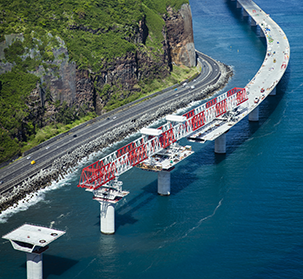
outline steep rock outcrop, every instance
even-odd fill
[[[82,107],[85,105],[89,108],[93,108],[95,104],[94,97],[94,86],[93,81],[88,70],[80,70],[76,69],[76,75],[75,80],[76,84],[75,103],[76,103],[78,107]]]
[[[145,46],[149,33],[145,17],[140,20],[136,26],[113,26],[112,28],[128,30],[126,40],[136,45],[136,51],[126,53],[124,56],[101,61],[103,66],[100,70],[95,72],[91,69],[80,69],[75,62],[69,61],[69,53],[64,41],[59,36],[53,37],[50,33],[46,34],[46,39],[50,41],[56,41],[56,46],[50,44],[45,47],[52,52],[53,59],[43,60],[39,46],[41,40],[36,38],[32,32],[33,40],[36,44],[36,48],[26,49],[25,53],[21,58],[41,59],[42,63],[30,72],[41,78],[40,82],[30,96],[25,99],[28,109],[28,114],[24,122],[30,121],[40,127],[61,119],[58,115],[67,105],[71,110],[74,117],[94,110],[97,114],[105,113],[105,107],[121,102],[126,98],[139,96],[140,87],[139,82],[148,83],[155,79],[167,77],[172,69],[173,64],[191,67],[196,65],[195,49],[193,40],[192,17],[189,4],[184,4],[178,12],[169,7],[167,9],[167,14],[162,16],[165,23],[163,30],[162,52],[156,51]],[[0,43],[0,74],[11,70],[14,64],[5,62],[4,49],[8,47],[16,40],[24,41],[23,34],[5,35],[5,41]],[[101,27],[94,30],[88,26],[75,25],[69,25],[69,29],[77,29],[94,34],[108,32]],[[73,116],[68,121],[73,121]]]
[[[94,111],[98,114],[104,113],[104,107],[116,101],[122,100],[131,96],[141,89],[137,86],[140,81],[150,81],[157,78],[163,78],[169,75],[173,64],[191,67],[196,66],[196,57],[193,38],[192,18],[190,7],[188,4],[184,4],[178,12],[169,7],[167,9],[167,15],[163,15],[165,25],[162,31],[163,37],[163,53],[158,53],[154,52],[152,56],[144,46],[148,35],[148,28],[145,17],[139,22],[136,28],[126,26],[123,28],[131,28],[130,33],[126,40],[137,44],[137,50],[134,52],[130,52],[122,57],[117,57],[113,60],[102,60],[102,70],[95,72],[91,70],[79,69],[74,62],[68,62],[69,58],[68,51],[63,41],[59,38],[60,48],[52,49],[55,59],[47,70],[41,65],[34,73],[41,77],[41,102],[45,109],[45,118],[43,123],[47,123],[56,119],[56,110],[53,103],[58,101],[62,104],[64,101],[69,107],[73,106],[74,110]],[[70,29],[80,30],[94,34],[106,32],[103,28],[94,29],[78,25],[69,25]]]
[[[193,35],[192,16],[190,6],[187,4],[182,4],[180,11],[176,12],[172,8],[168,7],[168,16],[164,15],[164,19],[166,23],[165,28],[166,26],[167,39],[170,49],[171,61],[178,65],[184,65],[190,67],[196,66],[196,58]]]
[[[179,65],[184,65],[188,67],[192,67],[196,66],[196,56],[193,37],[192,18],[190,6],[184,3],[179,11],[175,11],[170,7],[167,8],[168,15],[163,15],[165,25],[162,31],[163,37],[163,54],[157,54],[152,58],[143,47],[139,47],[135,53],[128,53],[123,57],[118,57],[113,61],[102,61],[104,66],[100,72],[90,73],[89,80],[85,82],[77,80],[77,96],[81,96],[78,92],[87,92],[86,96],[90,94],[87,90],[87,84],[93,84],[91,90],[89,99],[94,98],[95,109],[98,114],[102,113],[104,106],[111,101],[116,91],[120,92],[120,96],[115,96],[116,99],[123,99],[128,97],[140,89],[136,86],[140,80],[149,80],[166,77],[172,69],[172,64]],[[127,38],[127,40],[137,43],[145,44],[146,39],[148,35],[148,27],[144,18],[139,24],[137,29],[132,31],[132,36]],[[97,32],[92,30],[87,30],[90,32]],[[107,86],[106,90],[103,89],[106,84]]]

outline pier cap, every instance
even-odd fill
[[[48,248],[48,244],[55,240],[64,234],[66,232],[58,230],[34,225],[25,224],[7,234],[1,237],[10,241],[14,249],[25,252],[36,253],[40,254]]]
[[[146,135],[155,136],[159,136],[162,132],[162,131],[158,129],[148,128],[142,128],[140,131],[141,134]]]
[[[186,118],[185,116],[173,115],[167,115],[166,118],[167,121],[176,122],[183,122],[187,119]]]

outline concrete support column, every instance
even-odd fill
[[[275,86],[269,95],[273,96],[276,95],[276,88]]]
[[[250,25],[252,26],[256,26],[257,25],[255,20],[251,17],[250,18]]]
[[[259,106],[257,106],[253,111],[249,113],[249,121],[251,121],[255,122],[259,121]]]
[[[43,263],[42,258],[43,260],[42,254],[28,253],[27,254],[27,279],[42,279],[43,277]]]
[[[262,29],[259,27],[259,37],[265,37],[265,36]]]
[[[225,133],[223,134],[217,138],[215,140],[215,153],[221,154],[225,154],[226,152],[226,135]]]
[[[165,171],[161,170],[163,171],[158,172],[158,194],[161,195],[165,196],[170,195],[170,194],[171,176],[169,171]]]
[[[115,205],[111,203],[104,201],[100,201],[100,229],[101,233],[106,234],[114,234],[115,232]]]
[[[243,17],[248,17],[249,15],[245,9],[243,7],[242,12]]]

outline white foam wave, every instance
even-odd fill
[[[67,182],[76,174],[77,170],[81,169],[91,163],[95,162],[97,157],[102,157],[106,154],[111,152],[111,150],[115,148],[122,143],[126,143],[130,141],[130,139],[139,135],[139,132],[135,132],[126,137],[121,141],[111,144],[97,152],[92,153],[88,156],[84,158],[79,162],[77,166],[71,169],[71,173],[64,176],[64,178],[59,179],[58,183],[54,181],[51,185],[43,189],[38,190],[36,193],[30,193],[24,198],[8,208],[0,213],[0,223],[6,223],[9,218],[15,214],[19,212],[26,211],[30,207],[44,200],[45,200],[45,194],[50,191],[58,189],[66,185],[70,185],[70,182]]]
[[[19,201],[15,204],[0,213],[0,223],[5,223],[10,217],[19,212],[27,210],[31,206],[36,204],[41,201],[45,199],[45,194],[49,191],[57,189],[62,187],[65,185],[70,185],[68,181],[76,172],[89,164],[94,163],[97,159],[95,158],[101,158],[112,152],[120,145],[124,143],[126,144],[140,136],[140,132],[137,131],[127,136],[121,141],[113,143],[102,149],[97,152],[92,152],[89,156],[85,157],[79,162],[77,166],[71,169],[71,174],[66,175],[63,179],[60,179],[58,183],[54,182],[49,186],[43,189],[39,190],[35,193],[28,194],[25,198]],[[194,101],[187,106],[176,111],[177,115],[187,111],[191,108],[197,106],[202,101]],[[163,124],[165,121],[165,116],[153,122],[149,126],[149,127]]]
[[[188,237],[186,236],[197,228],[206,220],[213,217],[218,209],[221,205],[223,200],[223,197],[219,202],[218,204],[211,215],[209,215],[199,220],[197,224],[186,232],[180,239],[182,239],[186,237]]]
[[[6,223],[10,217],[20,212],[25,211],[30,207],[44,200],[45,200],[45,194],[50,191],[55,190],[70,184],[70,183],[66,181],[72,178],[71,177],[75,174],[67,174],[64,179],[59,180],[58,183],[54,182],[49,186],[43,189],[38,190],[36,193],[31,193],[26,195],[26,197],[16,203],[0,213],[0,223]]]
[[[98,258],[95,258],[91,260],[86,267],[79,272],[74,278],[75,278],[79,277],[82,273],[82,272],[88,268],[89,268],[89,266]]]
[[[198,221],[196,225],[188,230],[185,234],[180,237],[175,239],[172,241],[164,241],[164,243],[158,247],[158,249],[162,249],[165,245],[171,242],[175,242],[185,238],[193,231],[199,227],[200,227],[201,224],[208,219],[213,217],[218,209],[222,204],[223,198],[219,201],[219,202],[215,209],[214,209],[213,213],[205,217],[204,217]]]

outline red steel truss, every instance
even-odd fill
[[[248,100],[247,94],[245,88],[238,88],[236,87],[216,97],[202,105],[184,114],[187,120],[183,123],[178,123],[172,126],[172,123],[167,123],[157,129],[163,130],[159,136],[147,136],[145,135],[122,147],[103,158],[86,167],[82,171],[78,187],[80,187],[95,190],[153,155],[180,139],[187,136],[198,129],[211,122],[218,117],[235,108],[244,102]]]

